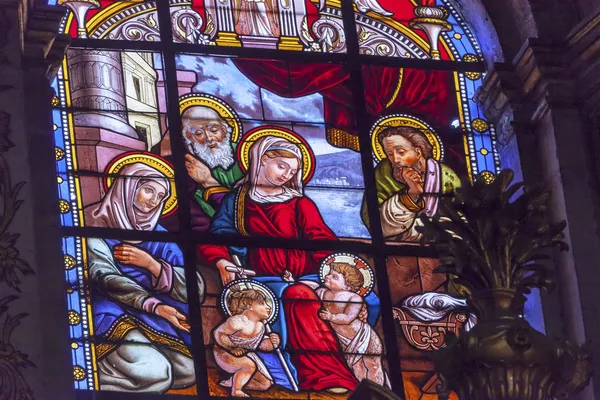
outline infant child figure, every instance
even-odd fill
[[[357,294],[364,284],[364,277],[357,267],[348,263],[334,262],[330,264],[330,271],[324,278],[322,287],[315,282],[307,281],[301,282],[313,288],[324,304],[318,314],[322,320],[329,321],[335,333],[348,365],[358,381],[368,379],[380,385],[390,386],[382,364],[381,357],[383,350],[381,339],[373,329],[366,321],[365,303],[362,297]],[[291,273],[287,270],[284,274],[284,280],[293,281]]]
[[[273,380],[267,368],[255,351],[258,350],[267,352],[274,351],[280,345],[280,337],[275,333],[266,334],[265,322],[271,314],[271,308],[268,304],[263,293],[254,289],[248,289],[233,291],[227,300],[228,309],[232,315],[213,330],[213,337],[216,343],[213,352],[217,365],[232,376],[219,384],[231,388],[231,395],[238,397],[250,397],[243,389],[264,391],[272,386]]]

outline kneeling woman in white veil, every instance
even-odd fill
[[[191,344],[190,329],[187,320],[188,310],[184,271],[184,262],[181,250],[173,243],[130,241],[90,238],[87,242],[89,277],[95,334],[103,340],[96,346],[100,389],[105,390],[144,393],[163,393],[169,390],[192,386],[195,382],[194,366],[189,349]],[[157,223],[170,192],[170,186],[167,177],[157,170],[142,163],[132,163],[122,168],[107,194],[100,202],[85,208],[85,225],[126,230],[163,230]],[[199,288],[202,295],[204,286],[201,277],[197,275]]]

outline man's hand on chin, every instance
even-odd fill
[[[416,170],[412,168],[408,167],[402,167],[402,176],[406,183],[408,187],[408,193],[411,198],[415,201],[420,198],[424,191],[423,184],[423,180],[421,174]]]

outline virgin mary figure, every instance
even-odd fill
[[[187,319],[188,310],[182,252],[174,243],[87,238],[88,269],[94,329],[101,342],[96,345],[99,382],[101,390],[141,393],[163,393],[168,390],[192,386],[195,382],[194,366],[189,349],[191,344],[190,329]],[[86,226],[145,231],[164,230],[157,223],[170,192],[169,178],[157,170],[143,163],[135,162],[123,167],[105,196],[100,202],[84,209]],[[201,277],[197,275],[200,291],[204,287]]]
[[[316,280],[321,262],[332,252],[269,248],[252,248],[246,249],[212,245],[206,245],[199,248],[200,257],[208,263],[217,267],[224,284],[236,279],[232,272],[238,266],[232,262],[235,256],[242,259],[244,267],[255,271],[257,275],[255,279],[268,285],[280,299],[282,312],[272,329],[281,335],[281,348],[286,350],[286,354],[295,373],[299,389],[315,391],[327,390],[340,393],[355,389],[357,382],[339,352],[339,347],[331,327],[318,317],[320,302],[314,291],[302,283],[292,284],[282,280],[283,273],[288,270],[297,278]],[[237,190],[226,196],[210,227],[210,232],[220,234],[273,237],[287,239],[326,240],[337,240],[336,236],[323,220],[315,203],[303,194],[302,172],[305,167],[301,149],[295,144],[283,138],[272,136],[264,136],[256,141],[250,148],[248,173],[245,178],[237,184]],[[283,374],[278,374],[278,366],[269,359],[274,355],[265,353],[260,355],[278,384],[290,387]]]

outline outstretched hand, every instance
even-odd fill
[[[232,281],[236,279],[235,272],[229,271],[226,269],[239,269],[239,267],[235,264],[230,261],[225,259],[220,259],[216,264],[217,268],[218,268],[221,279],[224,286]]]
[[[161,304],[156,307],[155,313],[169,322],[175,327],[184,331],[190,334],[190,326],[187,322],[187,316],[180,312],[175,308],[171,306],[163,304]]]

